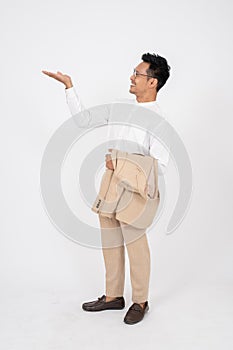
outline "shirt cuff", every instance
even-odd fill
[[[74,87],[70,87],[70,88],[65,89],[66,97],[70,98],[75,97],[77,97],[77,95]]]

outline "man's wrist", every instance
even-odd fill
[[[72,82],[67,83],[65,85],[65,89],[69,89],[69,88],[73,87],[73,86]]]

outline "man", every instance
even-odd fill
[[[101,229],[103,248],[102,250],[105,264],[106,294],[96,300],[82,304],[83,310],[90,311],[100,311],[110,309],[122,309],[126,306],[123,295],[125,274],[124,265],[124,243],[126,244],[130,265],[130,275],[132,287],[132,297],[133,303],[124,317],[124,322],[128,324],[134,324],[140,322],[149,308],[148,301],[150,266],[150,253],[146,233],[113,218],[112,219],[99,215]],[[139,105],[150,109],[161,115],[161,112],[156,100],[158,91],[163,87],[170,75],[170,68],[165,58],[154,54],[147,53],[142,55],[142,62],[138,64],[130,78],[131,82],[129,92],[135,95],[136,99],[135,103]],[[57,80],[65,85],[66,98],[72,116],[74,116],[84,109],[72,83],[71,77],[60,72],[54,73],[42,70],[43,73]],[[169,153],[155,138],[146,136],[145,138],[148,149],[148,154],[158,160],[159,174],[163,174],[168,163]],[[114,235],[119,246],[104,248],[104,244],[107,240],[108,232],[108,228],[111,229],[111,235]],[[106,168],[114,170],[110,154],[106,154]],[[130,235],[136,233],[140,237],[133,241],[129,240]]]

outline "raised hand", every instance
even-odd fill
[[[45,70],[42,70],[43,73],[48,76],[55,79],[56,80],[64,84],[66,87],[67,88],[73,87],[72,81],[70,76],[67,75],[62,73],[63,72],[57,71],[57,73],[50,72]]]

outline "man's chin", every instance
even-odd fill
[[[131,86],[129,90],[129,91],[131,94],[135,94],[135,92],[132,86]]]

